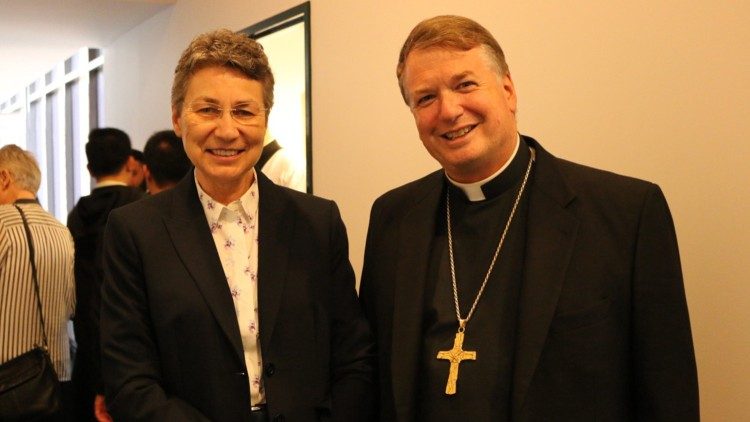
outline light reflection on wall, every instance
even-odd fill
[[[263,45],[273,71],[275,80],[274,103],[269,119],[268,129],[271,135],[290,155],[295,164],[306,174],[306,141],[305,78],[304,23],[301,22],[291,26],[262,37],[257,40]]]
[[[25,122],[23,113],[19,110],[14,112],[0,114],[0,147],[10,144],[14,144],[26,150],[25,129]]]

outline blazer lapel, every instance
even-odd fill
[[[414,401],[419,358],[421,348],[422,328],[421,324],[424,301],[424,286],[426,281],[432,240],[434,236],[437,208],[440,202],[443,183],[442,172],[436,172],[430,179],[425,193],[408,212],[400,225],[399,238],[396,244],[400,248],[396,265],[395,296],[391,348],[391,368],[393,391],[396,411],[399,420],[414,420]]]
[[[260,172],[256,172],[259,184],[259,237],[258,294],[261,350],[268,350],[272,336],[285,287],[287,276],[289,254],[295,222],[295,216],[292,208],[287,205],[287,199],[284,195],[282,189],[275,185]]]
[[[517,334],[513,382],[512,415],[518,415],[521,410],[541,354],[557,304],[575,241],[579,223],[573,212],[565,208],[574,200],[574,194],[567,186],[555,166],[555,158],[544,150],[534,141],[529,138],[524,139],[536,150],[537,160],[534,178],[529,189],[529,205],[527,227],[527,240],[523,282],[519,303],[518,330]]]
[[[244,356],[234,306],[223,269],[203,210],[200,204],[192,171],[174,188],[173,203],[164,222],[173,243],[174,247],[204,298],[216,320],[235,350],[237,356],[244,364]]]

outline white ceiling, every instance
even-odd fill
[[[104,48],[120,36],[176,2],[176,0],[0,0],[0,102],[48,71],[57,63],[71,56],[80,47]]]

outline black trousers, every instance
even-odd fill
[[[250,417],[251,422],[268,422],[269,420],[266,405],[261,405],[259,410],[252,410],[251,413],[251,419]]]

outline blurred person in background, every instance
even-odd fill
[[[145,162],[144,157],[144,153],[136,149],[131,149],[131,159],[129,163],[129,168],[131,177],[128,185],[138,188],[145,192],[147,188],[145,177],[144,166]]]
[[[130,185],[135,165],[129,137],[124,131],[116,128],[97,128],[90,132],[85,149],[89,172],[96,182],[90,194],[80,198],[68,216],[67,223],[75,243],[75,271],[77,302],[77,310],[74,320],[74,329],[77,346],[73,376],[73,382],[76,388],[79,420],[88,421],[94,419],[95,402],[100,415],[105,413],[100,358],[100,325],[101,287],[103,279],[103,267],[102,254],[104,229],[110,212],[114,209],[139,199],[144,195],[144,191]]]
[[[144,148],[144,175],[148,193],[152,195],[173,187],[185,176],[192,167],[191,163],[184,149],[181,139],[170,129],[154,133],[147,141]]]
[[[40,170],[33,156],[15,145],[8,145],[0,148],[0,364],[28,351],[41,344],[43,336],[30,259],[30,251],[21,211],[24,214],[32,240],[41,306],[49,354],[61,385],[63,410],[50,420],[74,421],[71,376],[70,346],[67,331],[67,323],[73,316],[75,304],[74,264],[74,246],[69,230],[42,208],[36,198],[41,178]]]

